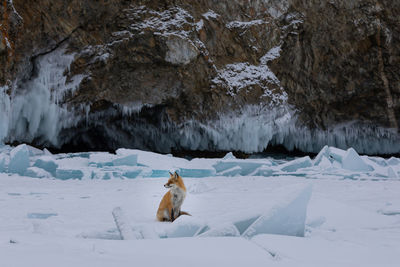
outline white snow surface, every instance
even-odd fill
[[[306,158],[278,160],[271,158],[237,159],[230,155],[220,159],[195,159],[189,160],[139,150],[119,149],[116,154],[93,152],[54,155],[25,146],[24,150],[29,150],[29,169],[24,175],[9,173],[10,156],[20,149],[4,146],[0,150],[0,163],[4,166],[0,173],[0,266],[158,266],[337,266],[398,266],[400,259],[400,196],[399,161],[396,157],[389,160],[377,157],[359,156],[356,151],[346,151],[326,146],[315,159]],[[174,222],[156,222],[155,215],[161,198],[167,191],[163,186],[169,177],[168,171],[186,172],[188,176],[182,175],[188,191],[182,209],[193,216],[181,216]],[[113,165],[121,159],[130,159],[126,165]],[[230,169],[237,169],[235,177],[228,175]],[[282,169],[288,166],[297,166],[288,172]],[[366,169],[359,166],[371,166]]]

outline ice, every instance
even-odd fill
[[[125,178],[134,179],[132,178],[136,178],[140,175],[138,174],[141,174],[142,170],[129,170],[131,171],[126,171],[122,173],[122,177],[123,175]]]
[[[112,162],[114,166],[121,166],[125,165],[126,166],[136,166],[137,164],[137,160],[138,156],[134,154],[131,154],[126,156],[114,159]]]
[[[0,114],[3,110],[6,115],[5,121],[8,125],[5,139],[10,142],[17,141],[31,142],[36,139],[39,139],[57,145],[59,144],[59,133],[61,129],[66,127],[75,126],[80,117],[75,113],[73,109],[68,109],[66,104],[61,104],[66,94],[74,91],[83,78],[82,74],[71,77],[67,80],[65,73],[74,59],[74,54],[66,54],[65,46],[61,46],[50,52],[36,57],[33,63],[36,71],[35,77],[24,82],[18,82],[19,90],[12,90],[18,92],[11,97],[7,95],[3,96],[9,100],[0,100]],[[3,120],[0,115],[0,123]]]
[[[34,147],[27,145],[27,146],[29,153],[30,156],[36,156],[43,155],[44,153],[43,151]]]
[[[260,216],[259,215],[255,215],[244,219],[240,219],[233,222],[233,223],[238,230],[241,236],[249,227],[249,226],[253,224],[256,220],[260,218]]]
[[[387,160],[387,164],[392,165],[390,166],[394,166],[400,164],[400,160],[398,158],[392,157],[391,158]]]
[[[232,152],[228,152],[223,158],[225,160],[232,159],[236,159],[236,158],[233,154]]]
[[[399,178],[399,177],[396,171],[394,171],[392,167],[388,167],[388,177],[391,178]]]
[[[290,161],[279,166],[282,171],[291,172],[296,172],[298,169],[311,167],[312,166],[312,162],[309,156],[304,156],[306,157],[299,158],[295,160]]]
[[[6,170],[6,156],[2,154],[0,154],[0,173],[3,172],[7,171]]]
[[[74,179],[82,179],[82,178],[84,175],[82,171],[81,170],[67,169],[57,169],[56,172],[56,178],[59,179],[63,180]]]
[[[226,171],[235,167],[239,167],[241,168],[240,173],[240,175],[247,175],[253,172],[263,164],[260,162],[250,162],[245,160],[241,160],[237,159],[239,160],[223,160],[219,161],[213,165],[213,166],[218,174],[219,173]]]
[[[27,176],[35,178],[50,178],[54,176],[45,170],[41,168],[35,167],[30,167],[25,171],[24,175]]]
[[[58,216],[58,214],[56,213],[28,213],[27,216],[27,218],[32,219],[48,219],[50,217],[54,216]]]
[[[169,177],[169,172],[171,171],[167,170],[161,170],[153,169],[151,172],[149,177],[157,178],[158,177]]]
[[[314,166],[318,166],[320,164],[324,157],[328,159],[329,159],[329,157],[330,151],[328,146],[326,144],[317,155],[314,160],[313,163]]]
[[[327,157],[323,156],[322,156],[317,166],[323,169],[328,169],[333,167],[333,165],[329,159]]]
[[[41,168],[49,173],[53,176],[55,177],[56,175],[56,169],[58,168],[58,164],[55,161],[51,156],[43,156],[39,158],[38,158],[33,165],[35,167]]]
[[[331,158],[336,161],[340,163],[342,163],[343,157],[344,157],[346,153],[347,152],[343,150],[335,147],[329,147],[329,154],[330,158]]]
[[[269,166],[262,166],[259,168],[250,175],[253,176],[263,176],[267,177],[271,176],[274,172],[274,170]]]
[[[89,165],[98,167],[99,168],[106,166],[113,166],[113,161],[116,157],[115,155],[108,153],[101,152],[99,153],[91,153],[89,156]]]
[[[363,160],[353,148],[349,148],[345,154],[342,159],[342,168],[345,169],[352,171],[362,171],[366,172],[375,170],[370,166],[371,165],[366,164]]]
[[[192,177],[196,178],[207,177],[213,176],[215,174],[215,170],[213,169],[192,169],[180,168],[179,173],[182,177]]]
[[[249,238],[255,235],[266,233],[284,235],[300,236],[300,237],[304,236],[306,215],[308,203],[310,199],[312,191],[312,187],[310,185],[288,193],[288,198],[282,203],[280,203],[255,221],[242,235],[243,236]]]
[[[198,232],[202,230],[205,225],[200,221],[197,219],[190,216],[183,215],[179,217],[166,229],[166,237],[170,238],[187,237],[191,237],[195,236]]]
[[[22,176],[30,165],[29,156],[29,151],[27,145],[23,144],[21,144],[11,150],[10,155],[10,160],[8,168],[9,173],[16,173]]]
[[[242,168],[239,166],[235,166],[231,168],[218,173],[219,176],[235,176],[240,175],[241,171],[242,173]]]
[[[237,228],[234,224],[230,223],[225,223],[225,224],[213,226],[208,226],[209,228],[209,230],[205,231],[205,232],[198,235],[198,237],[219,237],[226,236],[233,237],[240,236],[240,234]]]

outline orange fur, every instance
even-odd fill
[[[164,195],[159,205],[156,218],[160,221],[173,221],[181,215],[191,215],[186,212],[180,211],[181,206],[185,197],[186,192],[186,188],[183,182],[182,177],[175,172],[174,174],[170,173],[170,178],[164,186],[171,189]],[[181,198],[179,203],[173,200],[178,198],[176,196],[174,198],[173,192],[178,192]],[[173,208],[175,203],[175,209]]]

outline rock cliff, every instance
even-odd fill
[[[209,151],[236,150],[247,152],[261,151],[269,145],[281,144],[290,149],[296,148],[308,152],[318,151],[325,144],[343,147],[352,146],[364,153],[400,153],[398,138],[399,84],[399,55],[400,5],[391,1],[331,1],[271,0],[257,1],[241,0],[227,1],[144,0],[140,1],[114,0],[90,1],[2,0],[0,34],[0,139],[6,142],[25,142],[67,150],[106,149],[111,150],[122,146],[166,152],[173,150],[205,150]]]

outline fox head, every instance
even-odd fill
[[[176,187],[184,188],[183,180],[182,179],[177,172],[173,172],[175,173],[173,175],[170,171],[170,177],[168,181],[164,186],[166,188],[178,188]]]

